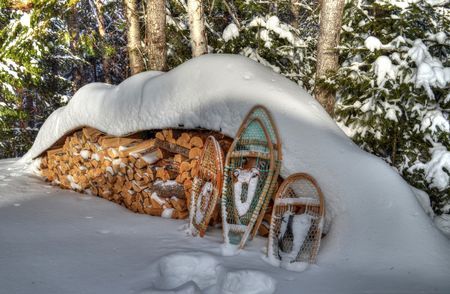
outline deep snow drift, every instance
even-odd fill
[[[206,55],[192,60],[165,74],[146,73],[135,76],[116,86],[101,84],[91,84],[80,89],[66,107],[56,110],[41,128],[35,143],[22,161],[28,161],[41,153],[67,132],[83,126],[91,126],[113,135],[122,135],[141,130],[171,127],[195,128],[200,127],[220,131],[230,136],[234,136],[240,123],[249,109],[256,104],[262,104],[271,111],[281,135],[284,158],[281,175],[285,177],[295,172],[307,172],[316,178],[325,195],[327,207],[327,219],[331,229],[323,240],[317,264],[328,268],[357,270],[370,268],[374,271],[414,276],[420,279],[437,281],[438,286],[449,284],[450,268],[450,242],[436,229],[415,198],[410,188],[397,173],[381,160],[362,151],[347,138],[317,102],[295,84],[261,65],[240,56],[220,55]]]

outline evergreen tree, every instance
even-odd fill
[[[23,5],[15,5],[7,1],[0,2],[0,64],[0,158],[4,157],[19,156],[26,152],[31,145],[40,125],[49,114],[63,103],[68,84],[66,80],[58,74],[58,70],[60,54],[64,50],[64,46],[60,41],[60,36],[55,31],[61,24],[61,20],[52,14],[60,8],[60,3],[55,0],[50,1],[30,1]]]
[[[227,53],[244,55],[267,66],[291,79],[311,92],[314,85],[315,61],[318,30],[318,6],[316,0],[301,0],[295,1],[295,8],[301,8],[293,10],[292,0],[264,1],[246,1],[236,0],[234,1],[203,1],[204,7],[209,53]],[[169,67],[173,67],[182,63],[191,58],[189,45],[189,22],[186,2],[181,0],[172,0],[167,2],[170,14],[168,16],[168,35],[169,49],[168,53]],[[295,27],[298,22],[303,23],[299,28]]]
[[[382,0],[368,1],[350,1],[345,10],[343,30],[341,36],[341,67],[336,75],[322,81],[327,86],[338,91],[339,99],[336,107],[337,121],[349,136],[364,149],[384,159],[399,170],[410,184],[428,192],[434,209],[437,213],[450,212],[450,156],[449,125],[450,97],[449,93],[450,71],[449,50],[450,44],[445,28],[449,27],[449,10],[445,7],[432,5],[427,1],[388,1]]]

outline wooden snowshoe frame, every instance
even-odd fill
[[[280,231],[283,215],[287,212],[297,215],[308,214],[311,218],[311,224],[303,243],[299,248],[299,252],[295,254],[295,259],[291,262],[304,262],[312,264],[315,263],[316,257],[319,249],[325,212],[324,205],[324,197],[318,184],[314,178],[308,174],[304,173],[297,173],[288,177],[281,185],[276,194],[272,215],[270,230],[269,234],[267,255],[269,259],[280,260],[280,246],[292,249],[294,240],[285,236],[280,236]]]
[[[201,238],[205,233],[212,215],[217,206],[219,197],[222,190],[223,176],[223,153],[218,141],[213,136],[209,136],[206,141],[199,162],[199,174],[194,180],[192,190],[190,216],[190,223],[198,232]],[[205,193],[205,189],[213,189],[208,192],[210,193]]]
[[[230,244],[239,245],[239,248],[243,248],[255,225],[266,200],[267,195],[270,191],[276,166],[274,150],[270,134],[262,120],[258,117],[247,117],[239,129],[235,139],[228,152],[224,170],[224,180],[222,192],[222,215],[224,242]],[[240,201],[244,200],[248,206],[244,211],[244,214],[240,213],[240,204],[236,202],[235,187],[235,175],[237,170],[247,171],[250,170],[258,171],[257,182],[253,187],[254,195],[249,195],[248,189],[250,185],[241,183],[241,195],[238,196]],[[242,190],[248,194],[242,197]],[[252,197],[250,201],[248,197]]]
[[[254,118],[259,118],[262,122],[268,131],[274,150],[275,168],[271,184],[259,216],[253,229],[251,237],[253,238],[258,232],[258,230],[262,222],[268,205],[270,201],[275,195],[276,191],[278,187],[278,178],[281,166],[282,158],[282,146],[281,141],[278,130],[274,121],[270,113],[267,108],[261,105],[255,105],[249,112],[244,120],[245,121]]]

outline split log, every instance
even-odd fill
[[[191,138],[190,143],[191,147],[195,147],[202,148],[204,144],[204,143],[201,137],[197,136],[195,136]]]
[[[119,151],[120,157],[126,157],[133,153],[137,153],[135,154],[141,153],[145,153],[150,151],[155,145],[155,140],[151,139],[150,140],[146,140],[139,143],[133,146],[128,147]]]
[[[190,150],[188,156],[189,159],[196,159],[200,157],[202,152],[202,151],[199,147],[195,147],[191,149]]]

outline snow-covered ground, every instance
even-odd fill
[[[77,293],[307,293],[447,293],[450,286],[448,256],[437,256],[425,264],[422,258],[411,257],[414,267],[406,268],[395,263],[373,264],[367,261],[374,258],[373,246],[368,245],[366,253],[367,259],[363,257],[355,264],[345,255],[339,263],[330,262],[329,257],[320,255],[318,264],[301,273],[287,271],[267,264],[261,258],[267,240],[257,237],[238,256],[222,257],[220,247],[222,238],[220,229],[209,230],[204,239],[189,236],[184,231],[187,222],[137,214],[106,200],[54,187],[34,176],[26,173],[23,166],[15,164],[16,160],[1,160],[0,165],[0,293]],[[427,236],[417,236],[418,243]],[[409,248],[398,248],[399,253]],[[373,244],[379,243],[372,239]]]
[[[275,280],[276,293],[300,292],[304,286],[309,293],[414,292],[448,292],[450,284],[450,241],[436,227],[421,207],[412,190],[395,171],[381,160],[361,150],[347,138],[317,102],[295,84],[265,67],[243,57],[210,54],[192,60],[167,73],[146,73],[134,76],[116,87],[103,84],[93,84],[83,87],[66,106],[53,113],[43,126],[34,145],[21,162],[28,162],[49,147],[65,133],[85,125],[92,126],[114,135],[121,135],[140,130],[173,127],[204,127],[233,136],[246,113],[254,104],[262,104],[270,110],[279,129],[283,145],[283,160],[281,175],[285,177],[295,172],[307,172],[316,178],[324,193],[326,201],[327,236],[323,239],[316,265],[301,273],[293,273],[265,264],[261,258],[264,239],[255,239],[239,256],[223,257],[220,250],[221,238],[220,231],[209,232],[204,240],[186,236],[180,228],[185,222],[137,215],[106,201],[52,188],[18,171],[8,169],[8,162],[2,162],[1,193],[3,206],[0,210],[0,282],[10,287],[42,287],[43,292],[91,292],[138,292],[145,289],[154,294],[154,288],[173,288],[191,280],[179,293],[195,293],[198,287],[210,293],[271,293]],[[209,270],[198,278],[194,273],[205,268]],[[266,292],[253,291],[260,285],[265,285]],[[206,251],[209,255],[198,254]]]

